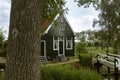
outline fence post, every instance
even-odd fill
[[[106,67],[108,68],[108,80],[110,80],[111,75],[110,72],[110,67]],[[109,61],[109,54],[107,54],[107,61]]]
[[[96,65],[97,69],[97,72],[100,73],[100,63],[98,57],[99,59],[99,55],[97,53],[97,67]]]
[[[115,57],[114,62],[114,79],[117,80],[118,80],[118,68],[116,62],[117,64],[117,59]]]

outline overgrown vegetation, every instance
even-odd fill
[[[87,49],[85,48],[87,48],[86,43],[80,42],[78,43],[77,43],[75,47],[76,53],[80,54],[81,53],[87,53]]]
[[[41,71],[41,80],[102,80],[102,76],[98,74],[98,73],[94,71],[89,68],[84,68],[78,63],[74,63],[70,64],[59,65],[49,66],[42,66]],[[0,80],[4,80],[4,74],[0,72]]]
[[[40,80],[102,80],[102,78],[97,72],[93,71],[88,68],[84,68],[82,67],[77,63],[73,64],[62,65],[56,66],[46,66],[42,67],[41,72],[42,79]]]
[[[86,49],[87,53],[84,52],[80,53],[75,52],[76,54],[75,53],[75,58],[79,58],[80,60],[81,65],[87,67],[91,67],[92,62],[92,58],[98,53],[104,54],[106,51],[106,49],[102,49],[100,46],[99,48],[93,47],[86,47]],[[113,54],[113,48],[111,47],[109,49],[111,54],[112,52]]]

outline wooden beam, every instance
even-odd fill
[[[114,69],[114,63],[108,61],[104,59],[99,59],[99,61],[100,63],[105,65],[106,66]]]

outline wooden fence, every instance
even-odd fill
[[[102,54],[98,53],[94,58],[96,60],[93,60],[93,64],[96,64],[96,66],[98,73],[100,73],[100,69],[101,65],[104,65],[108,67],[108,74],[110,74],[110,69],[113,69],[114,71],[114,80],[118,80],[120,68],[120,55],[110,54]]]

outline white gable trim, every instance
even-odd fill
[[[44,33],[45,34],[47,34],[49,30],[52,26],[54,21],[58,18],[60,14],[57,14],[53,21],[52,22],[49,26]]]

